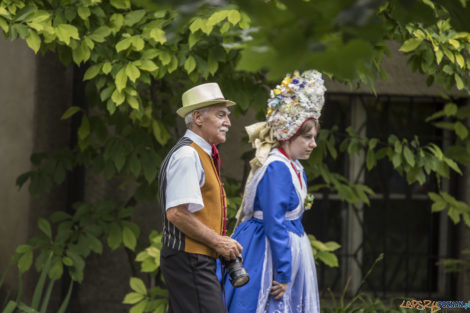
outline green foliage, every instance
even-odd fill
[[[32,238],[27,243],[17,247],[14,257],[20,273],[26,272],[33,264],[35,250],[37,254],[34,264],[37,270],[47,274],[51,280],[58,280],[66,270],[74,282],[82,282],[84,273],[85,259],[92,253],[101,254],[103,249],[103,242],[106,238],[111,249],[115,249],[122,245],[134,251],[136,244],[136,239],[140,233],[140,227],[128,220],[134,208],[125,207],[112,201],[105,201],[94,205],[85,203],[75,203],[73,215],[62,211],[56,211],[48,219],[39,219],[39,227],[43,233]]]
[[[461,255],[462,259],[444,259],[443,261],[439,262],[439,265],[441,265],[445,268],[445,272],[448,273],[469,273],[470,271],[470,259],[469,261],[468,257],[470,254],[470,250],[462,250]]]
[[[34,289],[31,305],[28,305],[21,301],[22,289],[22,278],[20,273],[19,278],[19,285],[18,295],[16,300],[9,300],[9,295],[5,300],[4,307],[1,308],[3,313],[23,312],[30,313],[46,313],[50,300],[51,295],[58,278],[56,277],[48,277],[48,273],[50,268],[53,255],[51,252],[47,258],[45,265],[42,269],[38,280]],[[67,295],[64,298],[57,312],[58,313],[64,313],[67,308],[70,301],[71,293],[75,281],[71,281],[69,286]],[[0,286],[1,288],[6,271],[5,271],[0,282]],[[47,281],[49,281],[46,289],[45,286]]]
[[[316,263],[321,262],[330,267],[338,267],[339,265],[337,257],[333,252],[341,247],[338,243],[331,241],[324,243],[317,240],[313,235],[309,234],[308,237],[312,247],[313,255],[314,253]]]
[[[150,277],[150,281],[156,282],[155,286],[148,288],[140,278],[136,277],[132,277],[130,280],[130,286],[132,291],[125,296],[123,303],[131,305],[130,312],[133,313],[141,313],[146,312],[161,313],[166,312],[168,305],[168,292],[164,283],[159,269],[160,263],[160,250],[162,246],[160,233],[153,231],[149,236],[150,245],[136,256],[136,260],[140,265],[141,272],[148,273],[148,277]]]
[[[436,83],[450,90],[454,86],[468,93],[469,65],[468,58],[470,43],[469,7],[466,2],[430,1],[371,1],[361,4],[345,0],[297,1],[236,1],[224,6],[201,4],[182,7],[178,1],[168,5],[145,1],[116,0],[106,1],[83,0],[77,1],[4,0],[0,4],[0,28],[7,39],[24,39],[34,53],[55,51],[64,64],[73,63],[80,67],[87,85],[88,107],[68,107],[61,119],[77,118],[81,120],[77,134],[78,144],[74,147],[31,155],[32,170],[18,177],[17,185],[21,187],[28,182],[31,195],[47,192],[65,181],[68,173],[81,166],[110,178],[119,177],[136,183],[137,187],[128,202],[156,201],[157,175],[161,162],[178,133],[175,110],[181,94],[188,86],[211,79],[219,81],[226,96],[239,102],[234,115],[245,114],[251,107],[259,120],[263,119],[269,79],[276,79],[295,69],[316,68],[336,80],[357,86],[361,83],[373,90],[374,79],[387,77],[381,63],[388,51],[386,40],[401,42],[401,51],[408,54],[410,68],[428,76],[428,84]],[[104,241],[112,250],[124,247],[131,251],[141,250],[136,259],[142,272],[157,280],[157,286],[149,288],[138,278],[131,278],[132,291],[123,301],[132,305],[130,313],[163,312],[167,304],[167,293],[159,271],[159,234],[151,233],[149,246],[143,250],[139,238],[140,228],[130,221],[133,208],[104,199],[95,204],[77,202],[72,213],[57,211],[47,219],[40,219],[38,225],[42,233],[17,248],[14,260],[22,274],[34,265],[37,271],[43,273],[33,306],[38,309],[46,278],[55,282],[66,270],[74,282],[81,282],[87,257],[92,253],[101,254]],[[365,152],[367,170],[371,170],[380,162],[388,162],[411,183],[424,184],[430,176],[449,177],[451,170],[460,173],[460,166],[470,164],[470,138],[464,120],[470,116],[470,106],[458,106],[450,100],[444,109],[427,119],[437,127],[453,131],[457,136],[457,142],[444,150],[434,144],[420,145],[418,138],[408,139],[390,135],[387,141],[361,137],[351,127],[341,131],[337,126],[320,131],[317,148],[306,164],[307,175],[315,184],[308,189],[313,192],[326,188],[338,194],[340,199],[351,204],[369,203],[373,190],[330,170],[325,162],[327,158],[337,159],[340,154],[351,156]],[[430,194],[434,211],[446,210],[454,223],[463,220],[469,226],[469,206],[442,192]],[[225,179],[226,184],[229,230],[235,225],[233,217],[241,202],[241,182]],[[336,243],[322,243],[310,237],[318,260],[335,267],[338,261],[332,252],[339,247]],[[382,304],[366,296],[358,296],[343,312],[374,308],[384,309]],[[6,306],[10,311],[23,304],[17,301]]]

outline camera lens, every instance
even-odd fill
[[[249,280],[249,275],[245,268],[244,268],[242,263],[243,259],[240,257],[238,257],[234,260],[229,261],[223,260],[223,264],[225,264],[226,269],[231,278],[230,280],[231,284],[235,287],[240,287],[245,285]]]

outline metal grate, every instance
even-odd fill
[[[338,254],[340,264],[339,268],[329,268],[323,265],[318,266],[317,273],[321,290],[326,297],[325,291],[329,288],[336,292],[342,291],[348,279],[352,279],[352,294],[359,286],[362,279],[380,253],[384,253],[384,259],[377,266],[365,282],[361,290],[380,297],[401,296],[419,297],[417,296],[442,297],[448,295],[447,281],[441,270],[436,266],[436,262],[449,256],[449,247],[443,244],[446,240],[449,231],[454,231],[454,227],[450,226],[447,217],[431,213],[427,192],[436,190],[437,183],[430,178],[423,187],[418,184],[407,185],[406,178],[396,173],[389,162],[382,162],[370,172],[365,170],[364,160],[343,157],[337,160],[328,160],[328,166],[346,176],[350,175],[350,166],[360,166],[358,172],[362,178],[362,182],[372,187],[377,194],[372,198],[370,207],[364,206],[351,206],[342,202],[333,194],[325,192],[318,196],[314,208],[305,214],[303,223],[307,232],[313,234],[322,241],[334,240],[343,245]],[[441,146],[443,134],[424,122],[424,118],[442,107],[443,103],[438,98],[383,96],[376,97],[351,95],[328,95],[327,102],[322,118],[322,127],[329,128],[336,124],[342,130],[355,123],[355,119],[363,119],[356,126],[365,131],[368,137],[375,137],[385,141],[391,132],[411,140],[416,133],[422,145],[433,141]],[[361,106],[362,117],[353,112],[356,106]],[[348,177],[354,182],[361,182],[359,177]],[[356,238],[354,245],[348,244],[352,237]]]

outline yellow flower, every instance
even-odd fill
[[[287,87],[291,82],[292,80],[292,78],[288,76],[284,78],[282,82],[282,85]]]
[[[267,112],[268,115],[272,113],[273,111],[272,107],[271,109],[270,107],[269,110]]]
[[[279,89],[274,89],[273,91],[275,95],[277,95],[281,93],[281,90]]]

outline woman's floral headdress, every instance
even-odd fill
[[[324,94],[326,91],[321,73],[315,70],[304,71],[300,76],[297,71],[292,74],[286,75],[281,84],[271,91],[270,99],[268,101],[268,109],[266,117],[267,124],[273,129],[273,133],[277,140],[282,141],[290,140],[297,132],[305,121],[309,119],[319,119],[324,102]]]

